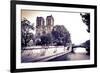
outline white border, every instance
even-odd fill
[[[67,8],[63,7],[56,7],[46,6],[42,6],[28,5],[16,5],[16,69],[34,68],[47,67],[52,67],[57,66],[55,67],[60,66],[68,66],[77,65],[81,65],[94,64],[94,10],[92,9],[87,9],[79,8],[75,8],[65,7]],[[35,63],[37,62],[33,63],[21,63],[21,31],[20,33],[21,29],[21,25],[20,27],[21,21],[21,9],[25,9],[36,10],[44,10],[59,11],[65,11],[80,12],[89,12],[91,17],[90,19],[92,19],[90,21],[91,25],[90,29],[92,32],[90,34],[90,41],[91,39],[90,44],[91,42],[90,48],[92,48],[90,51],[91,55],[90,53],[90,60],[86,60],[76,61],[70,61],[56,62],[39,62]]]

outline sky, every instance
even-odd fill
[[[22,19],[23,17],[27,19],[33,24],[34,24],[34,28],[36,25],[36,17],[38,16],[42,16],[46,22],[46,17],[50,15],[52,15],[54,18],[54,25],[64,25],[66,29],[70,32],[72,43],[76,44],[77,45],[84,42],[90,38],[89,35],[90,34],[86,31],[87,27],[84,23],[83,24],[82,17],[81,18],[80,13],[70,12],[56,12],[44,11],[40,11],[26,10],[22,10],[21,13]],[[36,32],[31,32],[34,33]]]

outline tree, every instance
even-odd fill
[[[87,26],[88,27],[87,32],[90,32],[90,13],[80,13],[80,14],[82,18],[83,24],[84,22]]]
[[[83,43],[82,44],[82,45],[85,49],[86,47],[87,55],[90,55],[90,40],[88,40]]]
[[[34,30],[34,27],[30,25],[30,23],[26,18],[23,18],[22,22],[21,20],[21,43],[22,47],[25,46],[29,46],[27,45],[30,40],[33,39],[34,34],[33,36],[33,34],[29,32],[29,28],[30,29]]]
[[[87,32],[91,33],[90,32],[90,13],[81,13],[80,15],[82,16],[82,20],[87,26],[88,27]],[[87,54],[90,55],[90,40],[87,40],[86,42],[81,45],[85,46],[83,47],[86,48]]]
[[[70,35],[70,34],[66,28],[62,25],[56,25],[55,27],[54,25],[52,32],[53,38],[53,42],[55,46],[60,46],[61,45],[66,46],[68,45],[66,44],[71,42]]]
[[[41,38],[41,45],[43,46],[47,46],[51,44],[51,37],[48,35],[42,35]]]

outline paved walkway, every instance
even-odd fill
[[[41,61],[41,62],[49,60],[64,54],[68,53],[70,51],[64,51],[64,49],[60,47],[60,50],[59,48],[49,49],[44,49],[38,50],[40,49],[35,50],[37,49],[31,50],[23,50],[22,54],[21,55],[22,62],[34,62]]]

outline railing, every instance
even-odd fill
[[[57,48],[64,48],[64,46],[31,46],[29,47],[22,47],[23,50],[27,50],[40,49],[44,49]]]

